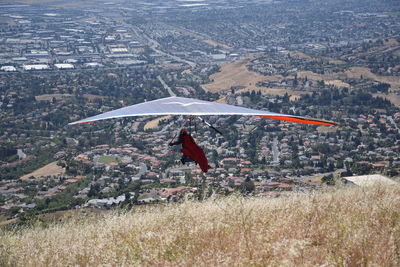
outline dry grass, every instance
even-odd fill
[[[318,81],[323,80],[326,84],[330,84],[339,87],[346,87],[351,88],[351,86],[340,79],[359,79],[362,77],[365,79],[369,79],[383,83],[387,83],[391,85],[391,90],[392,92],[400,90],[400,78],[395,76],[383,76],[377,75],[371,72],[370,68],[358,67],[353,67],[345,72],[334,73],[324,74],[319,74],[309,71],[301,71],[297,73],[299,78],[303,78],[307,77],[310,80]]]
[[[65,173],[65,168],[63,168],[57,165],[57,162],[53,162],[43,167],[38,169],[31,173],[25,175],[20,178],[22,180],[26,180],[30,177],[32,176],[38,179],[42,177],[51,176],[57,176],[62,174]]]
[[[258,90],[261,94],[266,95],[271,95],[284,96],[286,93],[291,96],[290,99],[292,101],[296,101],[301,95],[310,94],[312,93],[310,92],[296,90],[277,88],[272,88],[261,87],[256,89],[257,92]],[[254,91],[255,90],[253,90],[249,88],[244,88],[246,89],[241,89],[236,91],[237,94]]]
[[[42,95],[35,96],[35,100],[38,101],[52,101],[53,99],[53,98],[59,101],[60,100],[65,100],[76,96],[72,95],[73,94],[44,94]],[[90,94],[83,94],[83,97],[88,100],[91,101],[92,101],[95,99],[103,99],[107,98],[106,96],[102,96]]]
[[[203,89],[207,91],[214,92],[219,92],[228,90],[232,87],[236,87],[240,86],[247,90],[258,90],[262,87],[255,85],[259,82],[264,81],[274,81],[281,80],[283,76],[265,76],[255,72],[249,71],[246,65],[253,59],[259,55],[251,55],[244,59],[221,65],[221,71],[210,76],[210,79],[214,81],[208,84],[202,85]]]
[[[83,94],[83,97],[88,100],[91,101],[95,100],[96,99],[103,99],[107,98],[107,96],[103,96],[90,94]]]
[[[298,77],[301,78],[306,78],[307,76],[307,79],[315,81],[319,81],[323,80],[326,83],[328,83],[332,81],[337,81],[334,83],[343,82],[339,79],[345,76],[344,75],[343,73],[339,73],[321,74],[315,73],[311,71],[299,71],[301,72],[297,72]]]
[[[53,98],[57,100],[60,100],[67,99],[75,96],[71,94],[42,94],[44,95],[39,95],[35,96],[35,100],[38,101],[52,101]]]
[[[12,223],[16,222],[17,220],[16,218],[7,220],[8,219],[1,218],[0,221],[0,228],[9,224]]]
[[[321,57],[321,59],[326,61],[330,64],[338,65],[342,65],[346,64],[346,62],[342,60],[335,59],[327,57]]]
[[[387,94],[377,93],[372,95],[375,97],[377,97],[378,96],[386,99],[390,101],[390,102],[398,107],[400,107],[400,95],[392,93]]]
[[[329,64],[340,65],[346,64],[346,62],[341,60],[331,58],[327,57],[313,57],[306,54],[302,52],[298,51],[291,51],[283,54],[290,54],[290,56],[302,59],[312,60],[317,61],[323,60],[329,63]]]
[[[391,91],[396,91],[400,90],[400,77],[394,76],[383,76],[377,75],[371,72],[372,71],[368,68],[358,67],[354,67],[347,71],[345,73],[348,78],[356,78],[356,79],[361,77],[366,78],[377,81],[383,83],[387,83],[391,85]]]
[[[311,60],[314,59],[314,58],[308,55],[307,55],[302,52],[298,51],[293,51],[295,52],[290,52],[286,53],[289,54],[293,57],[296,57],[302,59],[307,59]]]
[[[205,43],[215,47],[219,47],[218,46],[223,48],[226,49],[231,49],[231,47],[227,45],[219,43],[215,41],[211,40],[201,40]]]
[[[337,130],[336,128],[327,126],[321,126],[317,127],[318,134],[319,133],[329,133],[336,132]]]
[[[179,266],[312,266],[320,265],[329,266],[400,266],[400,186],[390,187],[376,186],[368,188],[349,188],[304,194],[294,194],[280,198],[249,198],[233,197],[209,200],[202,203],[188,201],[182,204],[156,207],[136,212],[115,213],[99,217],[76,217],[66,222],[52,225],[47,228],[34,227],[17,232],[5,231],[0,233],[0,265],[5,266]]]
[[[326,81],[325,84],[335,86],[339,88],[351,88],[350,84],[344,82],[340,80],[328,80],[330,81]]]
[[[144,125],[144,130],[152,129],[157,128],[160,122],[164,120],[170,119],[171,117],[172,116],[169,115],[165,116],[159,117],[148,122]]]

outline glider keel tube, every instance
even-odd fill
[[[221,116],[225,115],[257,116],[267,118],[300,123],[324,125],[337,125],[337,123],[318,119],[306,118],[298,116],[277,113],[261,110],[252,109],[220,103],[207,101],[174,96],[155,100],[129,106],[107,112],[81,120],[70,123],[68,125],[77,125],[101,120],[137,116],[151,116],[174,115],[208,116],[213,115]]]

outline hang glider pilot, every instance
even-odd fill
[[[180,145],[181,143],[182,147],[181,152],[183,154],[181,160],[182,164],[185,164],[186,162],[195,161],[200,167],[203,172],[207,172],[209,168],[208,162],[204,152],[203,149],[198,146],[195,142],[191,135],[189,134],[188,133],[186,129],[182,129],[180,132],[178,140],[174,142],[169,143],[169,146]]]

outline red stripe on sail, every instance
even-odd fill
[[[294,117],[282,116],[262,115],[255,115],[255,116],[273,119],[285,121],[307,124],[322,125],[330,125],[337,126],[338,124],[338,123],[330,121],[327,121],[309,118]]]
[[[89,123],[94,122],[94,120],[92,121],[88,121],[77,123],[69,124],[72,125],[79,125]]]

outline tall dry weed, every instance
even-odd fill
[[[246,198],[235,196],[198,202],[187,201],[183,203],[151,208],[145,210],[114,213],[103,217],[77,217],[63,223],[53,224],[44,229],[38,226],[20,231],[4,231],[0,233],[0,265],[11,266],[180,266],[311,266],[319,265],[330,266],[400,266],[400,186],[388,186],[377,185],[369,188],[352,188],[328,189],[322,192],[302,193],[295,193],[279,198]]]

